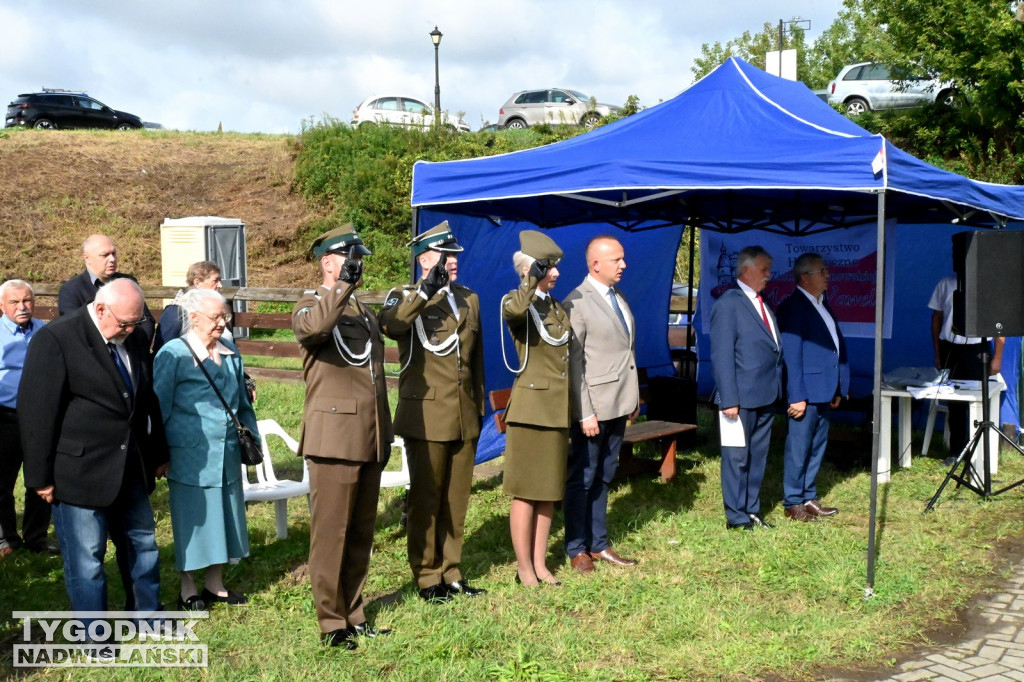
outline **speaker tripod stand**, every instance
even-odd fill
[[[968,444],[958,455],[942,483],[923,511],[928,512],[934,507],[945,488],[951,480],[956,481],[958,488],[962,486],[985,498],[993,497],[1024,484],[1024,479],[995,491],[992,490],[990,451],[990,438],[993,431],[1012,448],[1024,456],[1024,450],[1004,434],[991,419],[989,384],[989,355],[988,350],[989,338],[982,338],[982,375],[981,379],[982,401],[982,421],[974,423],[976,428]],[[982,447],[982,472],[975,471],[974,456],[980,443]],[[962,471],[957,471],[962,465]]]

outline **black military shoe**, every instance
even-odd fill
[[[446,585],[448,591],[452,594],[461,594],[470,597],[478,596],[487,593],[486,589],[471,587],[465,579],[460,581],[454,581]]]
[[[419,590],[419,596],[428,603],[435,604],[439,604],[448,602],[452,600],[454,595],[449,589],[447,585],[441,583],[431,587],[425,588]]]
[[[340,647],[349,650],[354,650],[358,648],[357,642],[355,641],[356,631],[354,628],[341,628],[322,635],[322,640],[325,645],[333,647]]]
[[[391,629],[385,628],[377,628],[366,622],[352,626],[350,627],[357,635],[369,638],[375,638],[379,636],[386,636],[391,634]]]

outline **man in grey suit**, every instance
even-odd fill
[[[616,287],[626,266],[622,244],[611,236],[599,236],[589,242],[586,253],[589,275],[563,302],[573,327],[575,351],[571,356],[574,421],[571,432],[571,451],[563,510],[565,518],[567,552],[575,569],[585,574],[595,571],[594,561],[599,560],[621,566],[636,565],[636,560],[622,558],[609,544],[606,521],[608,490],[615,473],[627,420],[637,415],[639,408],[639,388],[635,357],[635,322],[628,305]]]

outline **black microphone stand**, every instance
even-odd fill
[[[990,432],[994,431],[999,437],[1023,456],[1024,450],[1004,434],[992,420],[990,406],[989,377],[990,366],[989,347],[989,338],[982,338],[982,375],[981,380],[982,402],[982,421],[973,423],[976,429],[970,441],[958,455],[942,483],[923,511],[928,512],[934,507],[947,484],[952,480],[957,481],[957,488],[963,486],[985,498],[993,497],[1024,484],[1023,479],[996,491],[992,490],[990,451]],[[972,461],[980,442],[983,448],[982,463],[982,472],[976,472]],[[957,471],[962,464],[964,469]]]

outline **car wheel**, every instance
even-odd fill
[[[850,98],[845,104],[846,113],[851,116],[856,116],[871,110],[868,104],[864,99],[857,97]]]
[[[509,129],[519,130],[523,130],[528,127],[524,120],[518,118],[514,118],[506,121],[505,127]]]
[[[131,124],[126,122],[123,122],[116,126],[116,130],[123,131],[127,131],[135,128]]]
[[[601,116],[595,112],[590,112],[581,117],[581,125],[586,128],[589,129],[593,128],[600,120]]]
[[[955,108],[960,108],[963,103],[963,99],[957,90],[953,89],[941,91],[936,101],[943,105]]]
[[[376,123],[369,121],[365,121],[361,123],[360,122],[359,128],[369,128],[376,127]]]
[[[40,118],[36,120],[33,126],[35,129],[50,130],[56,130],[57,128],[56,124],[52,120],[45,118]]]

